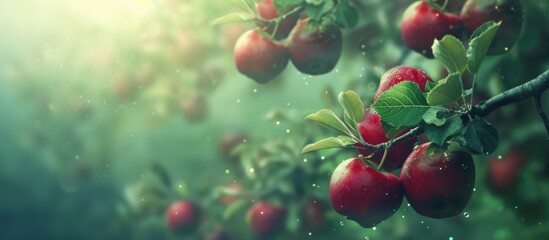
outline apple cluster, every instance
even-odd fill
[[[384,154],[370,152],[358,144],[359,152],[366,157],[351,158],[340,163],[333,173],[330,182],[330,197],[332,205],[335,211],[355,221],[363,227],[370,228],[386,220],[398,210],[405,196],[413,210],[421,215],[433,218],[443,218],[455,216],[463,211],[472,194],[475,180],[475,168],[473,160],[470,154],[464,151],[449,151],[440,149],[429,142],[425,143],[414,149],[416,140],[412,139],[392,145]],[[416,83],[424,93],[427,83],[433,80],[422,71],[413,67],[399,66],[388,71],[383,75],[378,89],[375,95],[374,101],[384,92],[400,82],[409,81]],[[364,118],[358,124],[357,128],[363,140],[373,145],[389,141],[382,124],[380,117],[372,108],[365,110]],[[390,172],[402,168],[399,177]],[[405,133],[411,129],[404,129],[400,135]],[[376,169],[375,163],[379,164]]]
[[[240,36],[234,48],[234,61],[239,72],[259,83],[265,83],[277,76],[285,69],[290,60],[301,73],[312,75],[318,75],[330,72],[338,62],[342,51],[342,33],[340,27],[332,23],[327,23],[316,21],[308,17],[301,11],[293,9],[283,15],[279,15],[273,0],[261,0],[256,5],[256,9],[260,18],[255,23],[257,27],[246,32]]]
[[[458,38],[474,35],[475,30],[484,23],[490,21],[498,22],[501,21],[501,25],[495,36],[493,41],[488,50],[487,55],[499,55],[508,52],[515,44],[521,31],[523,19],[522,7],[519,0],[475,0],[459,1],[450,1],[461,4],[461,12],[459,15],[446,11],[452,8],[460,8],[450,4],[447,9],[437,3],[445,1],[432,1],[425,0],[415,2],[408,7],[404,13],[401,24],[401,32],[404,43],[410,48],[420,53],[429,58],[434,58],[431,47],[435,39],[439,40],[446,35],[452,35]]]

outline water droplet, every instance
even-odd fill
[[[265,213],[262,211],[259,213],[262,215]]]
[[[341,220],[340,222],[340,226],[344,226],[344,224]]]
[[[306,158],[302,160],[305,162],[307,162],[309,160]]]
[[[280,121],[276,121],[276,125],[280,125]]]
[[[290,129],[288,129],[287,128],[286,133],[290,133]]]
[[[226,174],[229,174],[230,172],[229,168],[228,170],[227,168],[225,171]],[[180,186],[181,186],[181,185],[180,184]]]
[[[254,173],[255,171],[255,169],[254,168],[250,168],[249,171],[250,173]]]
[[[498,159],[502,159],[502,155],[498,155],[497,157]]]
[[[377,228],[375,227],[371,228],[375,231]]]
[[[325,158],[325,156],[321,156],[321,160],[324,160]]]
[[[312,232],[309,232],[308,235],[311,236],[312,234]]]
[[[256,93],[259,91],[257,89],[253,89],[253,92]]]
[[[471,215],[467,212],[464,212],[463,215],[465,218],[469,218],[470,216]]]
[[[449,237],[449,240],[453,240],[453,237]]]
[[[506,47],[505,46],[504,51],[508,51],[509,49],[510,48]]]

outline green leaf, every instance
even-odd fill
[[[303,3],[305,1],[301,0],[275,0],[273,1],[278,13],[284,13],[291,9],[292,8]]]
[[[236,214],[248,206],[248,201],[243,199],[241,199],[232,203],[227,207],[223,213],[223,219],[227,220],[232,218]]]
[[[466,147],[470,150],[476,153],[489,154],[495,151],[499,143],[499,138],[498,133],[496,128],[485,120],[483,119],[475,119],[470,122],[467,125],[463,136],[465,141]]]
[[[305,11],[310,18],[316,21],[320,21],[320,20],[324,14],[328,13],[334,6],[334,2],[332,1],[316,0],[306,0],[307,4],[305,8]]]
[[[253,15],[250,14],[245,12],[234,12],[223,16],[216,19],[212,22],[212,25],[219,25],[228,23],[243,22],[253,19]]]
[[[477,73],[484,58],[492,41],[494,36],[498,29],[501,24],[501,22],[496,23],[491,21],[485,23],[476,29],[473,33],[470,38],[469,47],[467,51],[467,59],[468,57],[467,69],[472,73]]]
[[[249,3],[245,2],[249,0],[228,0],[231,4],[243,11],[248,12],[250,10]]]
[[[448,138],[456,133],[463,127],[462,121],[460,117],[451,117],[453,118],[446,119],[443,125],[439,126],[432,124],[427,124],[424,129],[426,137],[432,142],[440,146],[441,146],[446,142]]]
[[[442,63],[448,71],[449,73],[458,72],[461,74],[466,69],[467,63],[467,57],[465,48],[459,39],[451,35],[446,35],[440,41],[435,38],[432,48],[435,59]]]
[[[438,108],[430,108],[423,116],[423,120],[428,124],[433,124],[437,126],[441,126],[445,124],[446,120],[445,115],[446,111]]]
[[[314,121],[325,127],[348,136],[352,136],[352,134],[345,124],[330,110],[326,109],[323,109],[315,113],[308,115],[305,119],[307,120]]]
[[[357,141],[350,137],[346,136],[342,136],[326,138],[311,144],[307,145],[303,148],[302,153],[312,152],[313,151],[332,148],[340,148],[355,144],[357,143]]]
[[[378,100],[373,105],[374,110],[379,114],[382,120],[395,127],[408,126],[414,126],[420,123],[423,119],[423,115],[429,108],[427,102],[418,85],[415,83],[408,81],[404,81],[395,85],[379,96]]]
[[[341,27],[346,28],[350,28],[354,27],[357,24],[358,20],[358,13],[356,9],[352,6],[350,5],[348,1],[344,1],[339,4],[338,4],[335,11],[336,21]]]
[[[344,110],[345,117],[346,117],[353,122],[349,125],[355,126],[361,121],[364,116],[364,105],[359,96],[356,92],[352,91],[348,91],[346,92],[341,92],[338,96],[338,100]]]
[[[455,72],[446,77],[445,79],[438,81],[436,86],[428,93],[427,98],[427,102],[432,106],[443,105],[455,102],[461,97],[463,92],[462,85],[459,73]]]

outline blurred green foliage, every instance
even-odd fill
[[[249,237],[244,221],[245,208],[236,208],[232,214],[217,201],[219,189],[228,182],[241,182],[255,199],[264,191],[278,187],[273,201],[287,202],[294,209],[301,200],[294,197],[298,182],[303,195],[314,196],[328,202],[328,184],[331,172],[337,164],[354,153],[326,153],[325,157],[298,154],[304,144],[323,135],[322,130],[304,122],[305,115],[321,108],[332,108],[336,103],[332,96],[341,91],[356,90],[369,107],[381,75],[388,69],[400,64],[419,67],[435,78],[443,75],[442,66],[406,49],[400,38],[399,26],[402,12],[412,1],[351,0],[359,12],[359,22],[355,27],[344,31],[344,54],[333,72],[313,77],[300,74],[290,64],[281,76],[265,85],[259,85],[236,72],[232,57],[232,46],[241,32],[253,27],[252,23],[211,26],[211,20],[234,9],[227,1],[201,1],[153,0],[111,1],[24,0],[3,2],[0,11],[0,137],[0,239],[177,239],[165,228],[164,209],[172,201],[182,197],[193,199],[209,212],[204,224],[193,240],[222,226]],[[492,194],[485,181],[487,156],[477,156],[477,182],[473,198],[462,215],[450,219],[438,220],[418,216],[405,202],[395,216],[373,229],[364,229],[338,215],[329,206],[327,212],[328,223],[322,233],[312,232],[300,237],[314,239],[543,239],[548,237],[547,218],[549,194],[549,155],[545,132],[531,102],[526,101],[500,109],[489,117],[501,133],[502,144],[492,156],[504,155],[509,147],[519,145],[528,158],[526,167],[521,171],[517,190],[504,197]],[[483,100],[534,77],[549,67],[549,1],[523,0],[525,24],[518,44],[506,55],[486,58],[478,78]],[[244,131],[249,152],[257,151],[240,164],[231,164],[223,160],[217,145],[224,134]],[[295,211],[288,219],[286,238],[297,238],[291,233],[299,219]],[[277,168],[265,167],[257,162],[260,156],[275,159]],[[195,95],[203,99],[201,108],[186,107]],[[305,171],[288,180],[287,169]],[[261,155],[261,151],[279,143],[274,150]],[[549,110],[549,99],[546,93],[542,102]]]

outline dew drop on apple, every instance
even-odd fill
[[[225,169],[225,174],[230,174],[230,170],[229,169]]]
[[[469,218],[470,216],[471,215],[467,212],[464,212],[463,215],[465,218]]]
[[[344,225],[343,221],[340,221],[340,226],[344,226]]]
[[[449,237],[449,240],[453,240],[453,237]]]

